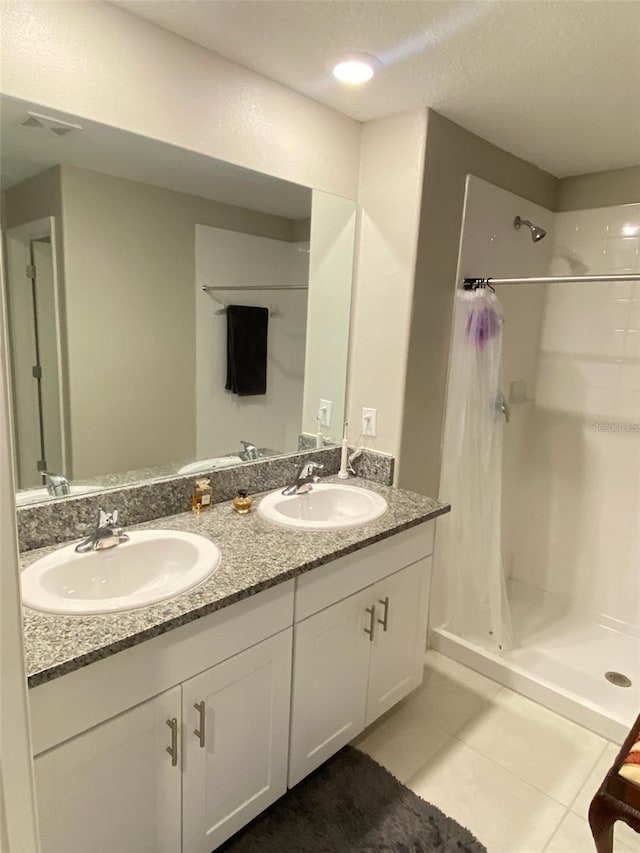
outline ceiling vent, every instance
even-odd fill
[[[21,127],[42,132],[51,133],[60,138],[65,136],[75,131],[82,131],[82,126],[68,122],[61,119],[29,111],[26,118],[20,124]]]

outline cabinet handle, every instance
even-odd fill
[[[376,606],[372,605],[370,608],[366,608],[365,611],[370,614],[370,621],[369,628],[364,629],[365,633],[369,635],[369,641],[373,642],[374,638],[375,624],[375,618]]]
[[[178,721],[176,717],[166,720],[167,727],[168,725],[171,730],[171,745],[166,748],[166,752],[171,756],[171,763],[174,768],[178,763]]]
[[[379,603],[383,605],[384,611],[382,619],[378,619],[378,623],[383,626],[383,631],[387,633],[388,627],[389,603],[389,596],[385,596],[385,598],[379,600]]]
[[[194,708],[199,714],[199,729],[194,729],[193,733],[199,740],[200,749],[205,747],[205,708],[206,708],[204,700],[194,704]]]

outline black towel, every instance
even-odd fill
[[[267,336],[269,312],[268,308],[248,306],[230,305],[226,309],[227,319],[227,378],[225,388],[241,396],[266,394],[267,353]]]

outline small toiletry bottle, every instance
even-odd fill
[[[253,504],[253,498],[249,497],[246,489],[239,489],[238,494],[232,502],[233,508],[240,514],[245,514],[249,512]]]
[[[210,485],[210,479],[206,478],[195,480],[194,485],[192,499],[192,508],[195,513],[199,515],[200,511],[209,507],[212,501],[212,489]]]

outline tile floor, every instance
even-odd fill
[[[426,653],[425,679],[421,688],[368,729],[354,744],[380,762],[407,786],[470,829],[493,853],[591,853],[595,850],[586,818],[590,799],[618,751],[619,747],[462,665],[431,650]],[[615,853],[640,853],[640,837],[623,824],[616,824]]]

